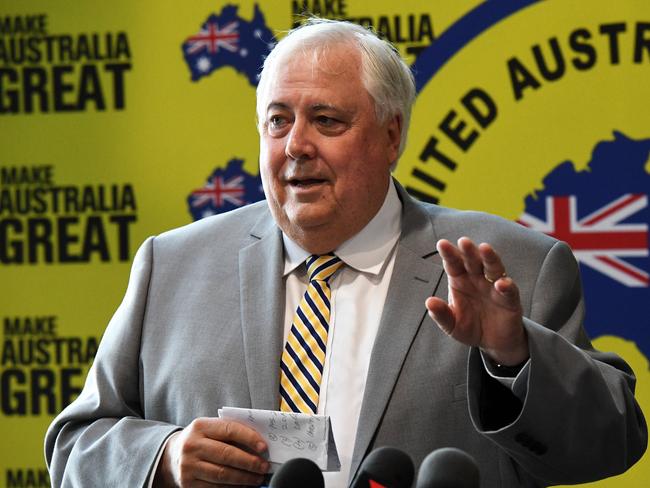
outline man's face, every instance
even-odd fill
[[[374,103],[361,82],[360,55],[353,46],[340,44],[327,51],[317,65],[310,54],[295,53],[278,60],[261,97],[260,132],[260,165],[265,194],[276,222],[293,240],[312,253],[323,253],[333,250],[364,227],[381,207],[388,188],[391,164],[398,158],[400,120],[397,116],[382,125],[376,120]]]

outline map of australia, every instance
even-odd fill
[[[195,221],[210,216],[226,212],[264,199],[264,195],[260,176],[248,173],[243,167],[244,160],[235,158],[229,161],[224,168],[217,167],[207,179],[203,187],[194,190],[186,197],[189,211]]]
[[[230,67],[245,75],[251,86],[255,87],[258,83],[258,74],[265,58],[274,46],[275,40],[273,34],[266,25],[264,15],[255,3],[253,19],[248,22],[237,15],[238,6],[232,5],[225,6],[219,14],[211,14],[201,26],[199,32],[188,37],[182,45],[182,52],[193,81],[198,81],[202,78],[223,67]]]
[[[580,264],[587,309],[586,328],[593,339],[605,335],[615,335],[633,341],[646,357],[650,357],[650,316],[647,312],[650,301],[650,266],[648,229],[650,224],[650,209],[647,202],[650,189],[649,157],[650,153],[650,139],[634,140],[615,130],[612,140],[603,141],[596,144],[587,168],[577,172],[570,161],[563,162],[544,178],[544,190],[530,195],[525,199],[525,211],[518,221],[523,224],[567,242],[572,248]]]

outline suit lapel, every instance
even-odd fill
[[[285,305],[285,288],[283,282],[283,245],[280,231],[275,225],[271,216],[267,211],[253,228],[251,235],[254,240],[252,244],[240,250],[239,261],[241,313],[245,359],[252,408],[277,410],[279,405],[279,375],[282,350],[283,330],[282,323]]]
[[[394,268],[377,336],[373,348],[359,421],[350,475],[351,480],[367,451],[386,407],[412,342],[426,314],[424,300],[435,292],[444,273],[435,248],[436,239],[430,215],[414,202],[399,185],[396,185],[403,203],[402,226],[402,233],[397,246]]]

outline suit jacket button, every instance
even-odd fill
[[[515,437],[515,441],[526,447],[530,449],[531,446],[533,441],[532,439],[528,434],[521,432],[522,433],[518,433]]]
[[[542,455],[546,453],[547,451],[547,447],[539,442],[535,442],[533,446],[533,452],[538,455]]]

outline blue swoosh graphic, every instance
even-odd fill
[[[449,27],[444,33],[419,55],[411,67],[414,73],[416,88],[418,94],[445,63],[473,39],[492,26],[506,17],[541,0],[486,0]]]

